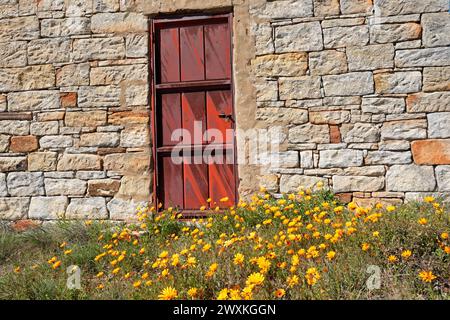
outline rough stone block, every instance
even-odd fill
[[[355,73],[350,73],[338,75],[328,75],[322,77],[323,85],[326,96],[344,96],[363,95],[372,94],[374,90],[373,76],[371,72],[353,72]]]
[[[439,66],[443,66],[450,65],[450,53],[447,47],[437,47],[433,48],[413,49],[401,50],[397,50],[395,58],[395,66],[403,68],[408,67],[420,67]]]
[[[254,73],[258,76],[264,77],[279,76],[300,76],[305,75],[308,68],[308,54],[304,52],[295,53],[273,54],[256,57],[252,62],[254,69]]]
[[[145,64],[135,64],[137,65],[114,66],[109,66],[92,68],[90,74],[90,85],[107,85],[112,84],[117,85],[124,81],[147,81],[148,75],[148,66]]]
[[[101,170],[101,161],[99,156],[86,154],[64,154],[59,161],[57,167],[59,172],[60,171],[85,170]]]
[[[291,78],[281,78],[279,81],[279,91],[280,99],[285,100],[308,99],[321,98],[321,84],[320,77],[312,76],[303,76],[305,77]]]
[[[91,196],[103,196],[101,197],[113,196],[118,192],[121,185],[121,182],[117,180],[109,179],[100,179],[98,180],[90,180],[88,183],[88,195]]]
[[[56,86],[78,86],[89,85],[89,79],[90,67],[89,63],[83,63],[79,64],[72,64],[66,65],[62,67],[56,71]]]
[[[372,25],[370,28],[370,37],[371,43],[390,43],[420,39],[422,33],[422,29],[420,23],[403,23],[401,24],[382,24]]]
[[[38,66],[31,66],[19,68],[14,68],[0,69],[0,92],[21,91],[39,89],[45,89],[53,87],[55,84],[55,72],[52,65],[40,65]]]
[[[450,66],[448,67],[428,67],[424,68],[423,73],[423,91],[427,92],[440,91],[450,91]]]
[[[56,170],[57,154],[56,152],[36,152],[28,155],[28,170],[31,171],[39,171],[43,172],[48,171],[52,171]]]
[[[125,39],[126,51],[126,56],[129,58],[143,58],[147,57],[148,53],[148,37],[149,37],[147,33],[143,34],[131,34],[127,35]]]
[[[78,94],[78,106],[81,108],[89,108],[112,107],[116,107],[120,106],[121,92],[120,88],[113,86],[84,86],[80,88]]]
[[[80,35],[85,35],[90,34],[90,19],[86,17],[70,17],[72,18],[56,19],[41,19],[41,37],[64,37]]]
[[[308,111],[306,110],[294,108],[258,108],[256,112],[256,119],[261,120],[269,124],[279,125],[282,124],[302,124],[308,122]]]
[[[368,123],[353,123],[351,124],[343,124],[340,130],[342,137],[342,141],[349,143],[357,143],[378,142],[380,139],[380,130],[379,126],[374,124]]]
[[[29,213],[28,215],[30,219],[49,220],[53,220],[63,218],[68,204],[68,198],[63,196],[57,196],[55,197],[32,197],[30,202]]]
[[[149,146],[150,142],[150,135],[149,128],[147,125],[136,124],[130,125],[125,127],[125,129],[121,131],[120,138],[120,147],[140,147]]]
[[[40,147],[44,149],[64,148],[71,147],[73,144],[73,138],[70,136],[65,136],[53,135],[51,136],[43,136],[39,141]]]
[[[339,15],[340,13],[339,0],[314,0],[314,16],[330,16]]]
[[[23,171],[27,169],[27,158],[25,157],[19,156],[16,156],[12,157],[0,157],[0,172],[22,171]]]
[[[122,154],[112,154],[104,156],[104,169],[107,170],[121,173],[132,174],[143,174],[149,171],[150,155],[143,153],[124,153]]]
[[[105,198],[97,197],[91,198],[72,198],[67,208],[65,217],[68,219],[108,219],[108,211],[106,207],[106,203]]]
[[[329,129],[327,125],[314,125],[309,123],[303,125],[297,126],[290,129],[288,134],[289,138],[289,142],[294,143],[330,143]]]
[[[423,14],[421,21],[423,28],[423,38],[422,42],[425,47],[433,47],[446,46],[450,45],[450,18],[448,12],[442,12],[440,13],[435,13]]]
[[[19,197],[26,196],[36,196],[45,194],[43,174],[40,172],[13,172],[9,173],[7,179],[8,191],[11,196],[15,196]]]
[[[320,52],[311,52],[309,55],[309,67],[312,75],[317,75],[338,74],[347,72],[347,58],[345,53],[343,52],[332,50],[328,50]]]
[[[348,61],[349,71],[362,71],[379,69],[388,68],[392,68],[394,65],[394,46],[391,44],[383,44],[381,45],[370,45],[363,47],[351,47],[346,50]]]
[[[126,200],[114,198],[108,203],[107,207],[110,213],[110,220],[136,220],[136,213],[139,208],[144,208],[148,206],[148,201],[142,201]]]
[[[151,192],[151,186],[152,180],[150,176],[124,176],[121,181],[120,189],[116,197],[122,199],[129,200],[144,201],[149,199]],[[297,155],[297,162],[298,160],[298,153]]]
[[[366,13],[370,13],[372,9],[372,1],[370,0],[340,0],[340,6],[342,15],[343,14],[347,14]]]
[[[434,175],[434,170],[432,166],[420,166],[413,164],[409,165],[394,165],[388,169],[386,177],[386,191],[392,191],[407,192],[434,191],[436,185],[436,181]]]
[[[310,111],[309,114],[309,122],[313,124],[340,124],[351,121],[350,120],[350,111],[349,111],[343,110],[345,111]]]
[[[28,213],[29,208],[30,200],[29,198],[22,198],[0,198],[0,220],[18,220],[26,218]]]
[[[0,121],[0,134],[21,135],[28,135],[30,131],[30,123],[27,121],[7,120],[3,120],[5,121]]]
[[[0,68],[22,67],[27,65],[27,41],[10,41],[6,43],[2,43],[0,47]]]
[[[440,191],[450,192],[450,166],[448,165],[446,166],[437,166],[435,170],[438,188],[439,192]]]
[[[384,164],[388,165],[395,164],[408,164],[412,162],[411,152],[407,151],[405,152],[383,151],[369,151],[365,159],[365,164],[369,164],[373,165]]]
[[[432,113],[427,115],[428,123],[428,138],[450,138],[450,112],[443,112],[441,113]]]
[[[312,188],[316,186],[320,181],[324,186],[328,186],[328,180],[325,178],[316,177],[312,176],[298,175],[282,175],[280,181],[280,192],[284,193],[297,192],[302,188]]]
[[[146,17],[143,14],[130,12],[123,12],[119,13],[102,13],[94,14],[91,19],[91,29],[93,33],[125,33],[140,32],[144,32],[148,31],[148,25]]]
[[[377,97],[362,97],[362,104],[361,108],[364,113],[383,114],[399,114],[404,113],[406,105],[404,98],[399,98]]]
[[[381,131],[381,140],[406,140],[423,139],[427,137],[427,120],[408,120],[406,121],[397,121],[387,122],[383,124]]]
[[[85,181],[78,179],[60,179],[46,178],[44,179],[46,194],[49,196],[81,196],[85,194],[87,185]]]
[[[57,121],[48,121],[44,122],[35,122],[31,123],[30,128],[30,132],[31,134],[36,136],[53,135],[57,135],[59,131],[59,122]]]
[[[121,59],[125,57],[125,43],[124,38],[120,37],[112,37],[108,38],[101,38],[79,39],[75,39],[73,43],[73,60],[79,62],[93,60],[100,60]]]
[[[381,73],[374,75],[375,86],[377,94],[397,94],[418,92],[421,91],[422,81],[422,73],[418,71],[409,71],[407,72]]]
[[[365,46],[369,41],[369,31],[368,26],[353,26],[349,27],[340,27],[328,28],[323,30],[324,44],[325,48],[335,48],[355,46]]]
[[[65,125],[69,127],[95,127],[105,125],[107,117],[107,112],[98,110],[98,111],[71,112],[67,112],[65,118]]]
[[[413,141],[411,145],[412,154],[415,163],[421,165],[439,165],[450,164],[450,139],[429,139],[427,140],[423,140]]]
[[[406,100],[407,106],[407,112],[415,113],[432,112],[450,112],[450,91],[448,92],[422,93],[413,94],[408,96]]]
[[[285,52],[308,51],[319,51],[323,49],[322,30],[320,22],[308,22],[292,25],[280,26],[275,29],[275,51],[280,53]]]
[[[372,192],[382,190],[384,187],[385,180],[384,177],[377,177],[355,176],[340,176],[334,175],[332,179],[333,183],[333,191],[337,193],[342,192],[353,192],[357,191],[362,192]]]
[[[374,0],[375,13],[379,15],[384,16],[403,15],[415,13],[433,12],[444,11],[448,11],[448,4],[446,0],[423,0],[419,1],[413,0],[400,0],[396,1],[390,0]]]
[[[55,90],[41,90],[37,91],[13,92],[8,94],[8,110],[11,112],[42,111],[43,110],[56,109],[60,107],[59,98],[59,91]]]
[[[282,0],[280,1],[266,2],[262,5],[250,7],[250,14],[258,16],[262,18],[279,19],[308,17],[313,15],[313,2],[310,0],[303,1],[291,0]]]
[[[39,19],[35,16],[27,16],[25,17],[17,17],[6,19],[2,19],[2,24],[0,30],[0,42],[16,41],[21,40],[30,40],[39,38],[40,34],[39,25]]]
[[[363,151],[355,150],[344,149],[342,150],[326,150],[320,151],[319,166],[321,168],[342,168],[355,166],[359,166],[363,165],[364,157]]]
[[[25,153],[34,151],[38,149],[38,141],[36,137],[37,136],[15,136],[11,137],[10,147],[10,151],[12,152],[19,153]]]
[[[119,139],[120,141],[119,134],[117,133],[100,133],[96,132],[94,133],[90,133],[82,134],[80,138],[80,146],[85,147],[115,147],[119,145]]]
[[[59,63],[67,62],[70,60],[71,42],[70,40],[63,38],[56,38],[54,39],[43,39],[33,40],[29,42],[28,47],[28,64],[34,64]]]

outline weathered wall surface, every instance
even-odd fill
[[[149,119],[148,46],[148,16],[170,13],[234,10],[234,74],[236,91],[235,104],[238,128],[283,126],[284,136],[281,168],[262,169],[240,164],[241,193],[246,194],[262,183],[274,192],[287,192],[322,181],[336,192],[363,202],[368,197],[396,202],[431,192],[450,193],[450,19],[447,0],[328,0],[219,0],[209,1],[187,0],[0,0],[0,220],[76,218],[124,219],[132,215],[136,206],[146,204],[151,194],[151,148]]]
[[[310,186],[320,181],[348,199],[353,198],[362,204],[382,200],[395,203],[422,196],[428,193],[450,194],[450,24],[449,3],[445,0],[346,0],[313,0],[307,1],[274,1],[251,6],[250,13],[255,20],[256,56],[252,61],[253,73],[257,80],[257,107],[256,117],[275,124],[281,118],[288,124],[285,133],[287,147],[282,156],[285,168],[272,168],[262,179],[269,189],[279,192],[295,191],[299,185]]]

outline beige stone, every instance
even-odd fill
[[[29,205],[30,203],[30,199],[25,197],[15,197],[13,198],[0,198],[0,219],[5,220],[17,220],[26,218],[28,214]]]
[[[62,67],[56,71],[56,86],[76,86],[89,85],[89,77],[90,67],[89,63],[83,63],[79,64],[72,64],[66,65]]]
[[[15,156],[13,157],[0,157],[0,172],[2,172],[23,171],[27,169],[27,158],[25,157],[19,156]]]
[[[14,112],[35,111],[39,111],[52,109],[56,109],[60,107],[59,98],[59,91],[55,90],[40,90],[38,91],[14,92],[8,94],[8,110]]]
[[[44,89],[53,87],[55,84],[55,72],[52,65],[40,65],[38,66],[31,66],[20,68],[16,68],[0,69],[0,92],[15,91],[39,89]]]
[[[121,131],[120,138],[120,147],[142,147],[149,146],[150,142],[150,135],[149,126],[145,124],[133,124],[125,127],[125,129]]]
[[[420,113],[425,112],[439,112],[450,111],[450,92],[435,92],[431,93],[420,93],[409,95],[406,100],[407,107],[407,111],[410,112]]]
[[[57,167],[58,171],[86,170],[101,170],[101,162],[100,157],[95,155],[81,154],[64,154],[59,161]]]
[[[309,67],[312,75],[317,75],[338,74],[347,72],[347,62],[346,53],[334,50],[327,50],[320,52],[311,52],[309,55]]]
[[[348,111],[310,111],[309,114],[309,119],[310,123],[315,124],[340,124],[351,121],[350,120],[350,112]]]
[[[300,76],[305,75],[308,67],[308,57],[307,53],[299,52],[301,53],[289,53],[274,55],[273,54],[269,55],[260,56],[256,58],[252,61],[252,65],[254,69],[254,73],[258,76]]]
[[[124,153],[120,154],[112,154],[104,156],[104,169],[116,172],[120,172],[126,174],[143,174],[148,172],[150,163],[150,155],[146,153]]]
[[[97,197],[90,198],[72,198],[67,208],[65,217],[68,219],[108,219],[108,211],[106,207],[106,203],[105,198]]]
[[[355,46],[362,46],[366,45],[369,41],[369,31],[368,26],[351,26],[349,27],[340,27],[328,28],[323,30],[324,42],[325,48],[335,48]]]
[[[91,21],[91,29],[93,33],[119,33],[142,32],[146,32],[148,28],[147,20],[146,20],[145,16],[139,13],[127,12],[122,12],[120,13],[99,13],[92,16]]]
[[[118,192],[121,185],[121,182],[117,180],[109,179],[100,179],[96,180],[90,180],[88,183],[88,195],[91,196],[103,196],[101,197],[109,196],[113,196]]]
[[[101,38],[79,39],[74,40],[73,45],[73,54],[72,56],[74,61],[79,62],[95,60],[121,59],[125,57],[125,40],[121,37],[111,37],[107,38]]]
[[[332,177],[333,183],[333,192],[352,192],[356,191],[365,192],[370,192],[382,190],[384,187],[384,177],[377,177],[355,176],[340,176],[336,175]]]
[[[71,44],[71,40],[63,38],[57,38],[53,39],[43,39],[33,40],[29,42],[28,47],[28,64],[38,64],[55,63],[59,63],[68,62],[70,59]]]
[[[98,110],[98,111],[71,112],[67,112],[65,118],[65,125],[71,127],[93,127],[100,126],[106,124],[107,115],[106,111],[102,111]]]
[[[347,14],[364,13],[368,13],[371,11],[372,7],[373,0],[340,0],[340,5],[342,14]]]
[[[374,77],[376,92],[380,94],[395,93],[409,93],[418,92],[421,90],[422,82],[422,73],[418,71],[409,71],[407,72],[381,73],[374,75]]]
[[[28,155],[28,170],[31,171],[52,171],[56,170],[57,157],[57,153],[55,152],[36,152]]]
[[[340,11],[339,2],[339,0],[314,0],[314,15],[317,16],[326,16],[339,15]]]
[[[29,210],[29,218],[33,219],[46,220],[50,220],[59,219],[63,218],[68,204],[68,198],[63,196],[50,197],[48,196],[46,197],[32,197]]]
[[[15,41],[20,40],[30,40],[39,38],[40,34],[39,29],[39,19],[35,16],[28,16],[24,17],[16,17],[8,19],[2,19],[0,31],[0,42],[6,42],[11,40]]]
[[[149,112],[143,111],[123,111],[119,112],[115,112],[108,116],[108,123],[111,124],[117,125],[136,124],[145,124],[149,123],[150,116]]]
[[[82,134],[80,138],[80,146],[87,147],[115,147],[119,145],[119,134],[114,132],[105,132],[103,133],[98,132],[94,133],[90,133]]]
[[[321,84],[320,77],[312,76],[302,76],[304,77],[288,78],[279,78],[279,93],[281,101],[282,100],[311,99],[316,98],[320,98],[322,97],[320,88]]]
[[[423,91],[427,92],[440,91],[450,91],[450,66],[445,67],[430,67],[424,68],[423,73]]]
[[[269,124],[279,125],[282,124],[302,124],[308,122],[308,114],[307,110],[300,109],[294,108],[258,108],[256,114],[256,119],[261,120]]]
[[[310,51],[319,51],[323,49],[322,31],[320,22],[309,22],[293,25],[282,26],[275,29],[275,52],[287,52]]]
[[[329,143],[330,139],[329,133],[329,129],[327,125],[315,125],[307,123],[307,124],[302,125],[294,127],[291,129],[289,129],[289,142],[294,143]]]
[[[370,39],[371,43],[391,43],[411,40],[420,39],[422,33],[422,29],[420,23],[412,23],[392,24],[384,24],[372,25],[370,28]]]
[[[132,199],[136,201],[142,201],[149,200],[151,191],[151,183],[152,179],[148,176],[124,176],[121,181],[119,193],[117,195],[118,198],[128,200]]]
[[[90,85],[107,85],[112,84],[117,85],[124,81],[146,81],[148,77],[148,66],[145,64],[136,64],[138,65],[115,66],[109,66],[92,68],[90,74]]]
[[[324,178],[310,176],[298,175],[282,175],[280,181],[280,192],[288,193],[291,192],[298,192],[302,188],[314,188],[319,182],[326,186],[328,185],[328,180]]]
[[[4,43],[0,46],[0,68],[9,67],[24,67],[27,63],[27,41],[8,41],[10,42]]]
[[[394,65],[394,46],[391,44],[384,44],[382,45],[370,45],[362,47],[351,47],[346,50],[348,62],[349,70],[352,71],[360,71],[380,69],[387,68],[392,68]]]

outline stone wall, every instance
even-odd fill
[[[307,1],[274,1],[251,6],[250,13],[255,19],[254,30],[256,37],[256,57],[252,60],[253,72],[257,80],[257,117],[266,120],[285,118],[290,122],[285,131],[286,147],[281,157],[286,160],[283,168],[272,168],[260,179],[274,192],[293,192],[301,185],[308,187],[320,181],[347,200],[353,199],[364,205],[378,201],[396,203],[430,194],[448,195],[450,190],[450,25],[449,2],[445,0],[351,0],[313,0]]]
[[[148,66],[148,16],[166,13],[234,11],[234,50],[235,104],[238,128],[283,126],[284,138],[281,168],[255,168],[239,165],[240,191],[243,196],[263,184],[274,192],[287,192],[322,181],[344,197],[366,203],[371,198],[397,202],[429,193],[450,193],[450,19],[447,0],[361,0],[211,0],[0,0],[0,220],[51,220],[64,217],[70,219],[126,219],[132,216],[136,207],[146,205],[151,198],[152,186]],[[238,153],[246,147],[238,145]]]

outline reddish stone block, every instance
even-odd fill
[[[69,92],[67,93],[61,93],[60,99],[61,103],[61,106],[65,108],[69,108],[76,107],[77,103],[77,93],[75,92]]]
[[[38,149],[38,141],[36,137],[34,136],[14,136],[11,138],[10,151],[12,152],[19,153],[30,152],[34,151]]]
[[[37,228],[40,226],[40,222],[33,220],[26,219],[24,220],[19,220],[12,223],[11,224],[11,228],[12,230],[17,232],[21,232]]]
[[[431,139],[427,140],[423,140],[413,141],[411,145],[413,157],[415,163],[421,165],[439,165],[450,164],[450,139]]]
[[[331,125],[329,126],[330,134],[330,142],[333,143],[341,143],[341,136],[339,127],[336,125]]]

